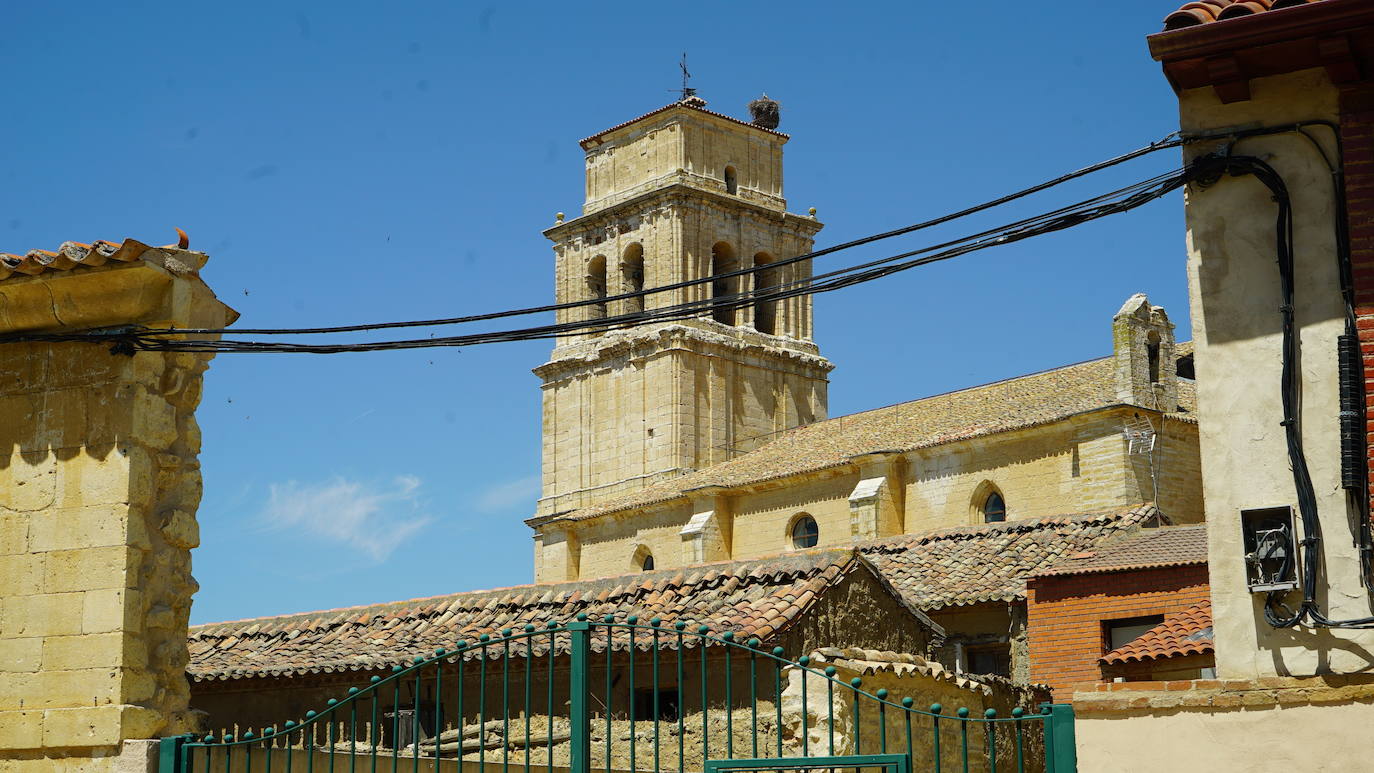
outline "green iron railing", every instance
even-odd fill
[[[897,698],[884,689],[868,692],[860,676],[841,682],[833,665],[821,667],[805,655],[789,661],[781,647],[764,650],[757,639],[741,641],[728,631],[715,635],[706,626],[664,625],[657,617],[644,626],[637,618],[590,620],[580,614],[575,622],[503,630],[401,665],[298,719],[267,727],[163,739],[160,773],[488,773],[564,773],[837,769],[973,773],[1075,773],[1072,708],[1045,704],[1033,712],[1018,707],[1002,718],[991,708],[978,715],[963,707],[949,714],[939,703],[917,708],[915,696]]]

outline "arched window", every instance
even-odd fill
[[[1001,494],[995,490],[987,495],[983,502],[982,509],[983,518],[985,523],[998,523],[1006,521],[1006,509],[1005,502]]]
[[[587,319],[601,319],[607,316],[606,304],[604,300],[607,294],[606,275],[606,258],[602,256],[596,256],[589,261],[586,279],[588,299],[599,301],[588,306]]]
[[[726,166],[724,170],[724,180],[727,193],[732,195],[737,194],[738,186],[736,169],[732,166]]]
[[[1154,331],[1150,331],[1148,335],[1146,344],[1148,364],[1149,380],[1151,384],[1158,383],[1160,379],[1160,337],[1158,333]]]
[[[818,526],[814,518],[808,514],[803,513],[794,518],[790,531],[791,544],[795,548],[810,548],[817,546],[819,534]]]
[[[777,300],[756,300],[754,307],[754,327],[760,332],[772,335],[776,334]],[[773,268],[768,268],[754,272],[753,276],[756,293],[768,292],[772,288],[779,284],[780,270]],[[758,267],[765,266],[773,262],[774,258],[766,253],[760,252],[754,256],[754,265]]]
[[[632,564],[638,571],[653,571],[655,568],[655,562],[652,554],[648,547],[642,544],[637,546],[632,556]]]
[[[628,293],[641,292],[644,288],[643,247],[636,242],[626,249],[621,261],[622,283],[622,292]],[[644,311],[644,296],[637,296],[625,300],[625,313],[637,313]]]
[[[718,242],[712,248],[711,272],[713,276],[733,271],[737,269],[735,250],[727,243]],[[735,294],[739,277],[713,279],[711,287],[713,299],[722,299],[727,303],[739,300],[728,297]],[[727,307],[713,307],[712,316],[717,322],[733,326],[735,322],[735,308]]]

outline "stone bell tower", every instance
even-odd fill
[[[558,340],[549,362],[534,370],[543,382],[543,483],[537,518],[574,510],[727,460],[756,446],[773,433],[826,418],[828,362],[812,341],[812,304],[809,295],[708,310],[691,319],[645,323],[631,328],[566,336]],[[600,299],[770,263],[810,251],[821,224],[813,217],[787,213],[782,188],[782,147],[789,138],[776,130],[776,110],[757,109],[754,124],[706,110],[704,99],[689,97],[580,141],[586,153],[586,199],[581,216],[566,221],[561,213],[545,235],[554,242],[557,303]],[[629,314],[715,298],[747,299],[750,293],[811,277],[809,261],[633,299],[596,303],[559,312],[559,323]]]

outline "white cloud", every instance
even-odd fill
[[[401,544],[434,520],[425,511],[418,494],[422,481],[416,477],[405,474],[387,483],[371,484],[338,478],[323,483],[303,484],[293,481],[269,486],[269,500],[261,515],[262,522],[271,529],[291,529],[319,539],[345,544],[380,562],[384,560]]]
[[[532,475],[493,485],[480,493],[476,500],[476,508],[485,512],[503,511],[522,504],[532,511],[541,489],[541,480],[539,475]]]

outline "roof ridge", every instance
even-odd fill
[[[751,559],[721,561],[689,566],[552,583],[535,583],[455,592],[430,596],[333,608],[196,624],[188,629],[193,637],[199,634],[212,634],[211,628],[291,619],[332,618],[318,622],[320,627],[337,622],[340,615],[387,609],[402,610],[408,605],[416,606],[441,601],[458,602],[462,597],[479,598],[491,594],[510,594],[522,590],[541,590],[540,598],[561,588],[575,588],[582,591],[600,590],[605,586],[626,585],[625,591],[610,594],[615,597],[632,595],[642,587],[642,582],[629,583],[629,578],[655,578],[660,581],[670,580],[680,574],[685,575],[682,585],[687,586],[711,581],[717,575],[723,577],[727,574],[718,572],[721,568],[766,565],[773,563],[789,565],[780,567],[790,575],[816,571],[837,563],[840,558],[853,555],[853,548],[820,548],[804,551],[794,551]],[[536,600],[531,606],[543,605]]]
[[[860,549],[864,551],[888,548],[902,548],[917,544],[924,544],[947,539],[969,539],[1003,533],[1018,532],[1022,533],[1059,526],[1065,526],[1110,520],[1122,520],[1133,515],[1150,515],[1159,513],[1158,508],[1151,503],[1139,503],[1129,506],[1035,518],[1010,520],[1005,522],[941,527],[921,532],[882,538],[861,544]]]

